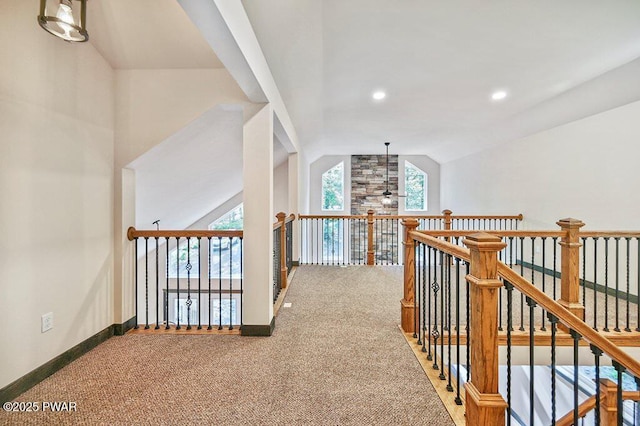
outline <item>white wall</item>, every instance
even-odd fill
[[[36,23],[37,2],[0,0],[0,50],[4,59],[0,72],[0,190],[3,197],[0,209],[0,309],[8,324],[0,329],[0,389],[113,323],[113,163],[114,141],[114,72],[90,43],[70,44],[54,37],[42,30]],[[54,328],[41,334],[41,314],[54,313]]]
[[[135,203],[121,201],[130,199],[123,190],[125,182],[122,181],[119,171],[186,126],[217,105],[246,103],[247,99],[234,80],[225,69],[173,69],[161,70],[146,69],[142,70],[116,70],[115,83],[116,96],[115,101],[115,170],[114,195],[116,216],[115,221],[115,280],[117,284],[114,294],[114,318],[116,323],[125,322],[133,316],[132,289],[132,275],[126,269],[126,259],[130,258],[131,243],[124,238],[127,228],[133,225],[131,218],[136,218]],[[237,192],[242,188],[238,187],[226,194],[227,197]],[[214,207],[210,205],[198,212],[202,214]],[[191,223],[195,218],[186,218],[186,223]],[[241,173],[239,169],[237,179]]]
[[[274,223],[275,221],[275,215],[280,212],[284,212],[288,215],[293,212],[289,212],[289,184],[288,179],[289,169],[288,161],[286,161],[274,169],[274,198],[273,202],[274,208]]]
[[[640,157],[640,102],[636,102],[577,121],[467,157],[441,165],[442,173],[442,205],[459,214],[512,214],[523,213],[528,227],[542,229],[559,229],[555,223],[558,219],[572,217],[580,219],[587,224],[584,229],[639,229],[638,212],[640,208],[638,161]]]
[[[440,164],[426,156],[414,156],[398,155],[398,174],[399,194],[405,194],[405,162],[408,161],[425,172],[428,178],[427,199],[427,210],[423,211],[411,211],[410,214],[437,215],[441,213],[440,202]],[[398,214],[401,215],[407,214],[405,207],[405,198],[400,198],[398,204]]]

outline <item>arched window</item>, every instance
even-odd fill
[[[420,211],[427,210],[427,197],[428,177],[426,173],[422,170],[408,161],[405,161],[405,191],[406,195],[405,202],[405,211],[418,210]]]
[[[344,210],[344,163],[340,161],[340,163],[328,170],[322,174],[322,211],[335,211]]]

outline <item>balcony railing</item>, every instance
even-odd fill
[[[135,312],[137,323],[135,328],[174,330],[239,330],[242,324],[243,294],[243,231],[200,230],[196,231],[185,230],[173,231],[162,230],[144,231],[129,228],[127,237],[135,243]]]
[[[445,210],[442,215],[401,215],[375,215],[374,210],[369,210],[367,215],[342,215],[338,216],[320,215],[299,215],[301,244],[300,260],[301,264],[329,265],[399,265],[403,262],[402,233],[401,220],[411,218],[419,221],[419,229],[428,230],[463,230],[472,229],[515,230],[523,219],[522,215],[483,216],[477,215],[454,216],[450,210]]]
[[[633,314],[629,322],[618,322],[620,331],[607,333],[584,322],[586,305],[581,304],[581,292],[589,291],[580,275],[581,240],[603,233],[579,233],[583,222],[568,219],[559,221],[561,231],[502,231],[461,233],[457,231],[417,231],[418,221],[406,219],[405,284],[402,305],[402,328],[416,339],[417,350],[430,362],[439,380],[445,381],[453,402],[466,405],[466,424],[508,424],[517,421],[521,424],[578,424],[580,420],[598,424],[638,424],[637,410],[640,364],[615,344],[613,338],[628,337],[627,341],[638,343],[640,334],[633,330]],[[557,239],[559,262],[553,275],[549,274],[541,250],[536,250],[536,238]],[[629,314],[637,307],[630,292],[637,296],[638,280],[630,280],[627,293],[613,305],[620,308],[629,301]],[[520,237],[533,241],[530,254],[521,249]],[[637,238],[635,233],[605,233],[611,238]],[[548,286],[557,278],[560,287],[555,301]],[[533,274],[540,284],[535,285],[524,277],[521,271]],[[500,345],[507,347],[501,358],[506,365],[499,367]],[[635,271],[638,265],[631,262],[621,270]],[[606,285],[602,292],[613,299],[616,292],[607,292]],[[613,376],[613,381],[605,381],[605,373]],[[528,255],[533,256],[534,261],[524,264]],[[588,309],[586,317],[590,318],[594,313]],[[587,371],[584,364],[595,366]],[[509,237],[517,243],[510,246]],[[614,263],[614,272],[621,268]],[[524,299],[524,304],[513,303]]]

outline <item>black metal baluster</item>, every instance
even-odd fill
[[[218,299],[218,330],[223,330],[222,321],[222,275],[223,277],[222,270],[222,244],[221,237],[217,237],[218,239]]]
[[[579,419],[579,405],[578,400],[579,388],[579,384],[578,380],[579,376],[579,340],[581,339],[581,335],[574,330],[570,330],[571,337],[573,338],[573,363],[574,367],[573,384],[573,424],[576,425]]]
[[[176,307],[176,330],[181,330],[180,319],[180,260],[180,237],[176,237],[176,302],[177,300]]]
[[[462,402],[460,394],[460,352],[460,306],[459,308],[460,300],[460,259],[456,257],[455,259],[456,267],[456,329],[456,384],[456,396],[455,401],[456,405],[462,405]]]
[[[623,407],[623,399],[622,395],[623,389],[623,373],[625,370],[625,368],[615,360],[612,360],[612,364],[617,373],[617,425],[623,425],[623,414],[624,416]]]
[[[201,296],[201,264],[202,266],[201,259],[201,237],[197,237],[198,245],[198,311],[197,309],[198,317],[198,325],[197,329],[200,330],[202,329],[201,318],[202,309]]]
[[[608,247],[609,237],[604,237],[605,243],[605,291],[604,295],[605,299],[605,318],[604,316],[605,325],[603,329],[605,332],[609,332],[608,323],[608,295],[609,291],[608,284],[608,259],[609,249]]]
[[[239,252],[240,258],[240,295],[239,299],[240,303],[239,310],[240,308],[240,317],[239,330],[242,330],[243,322],[243,259],[244,261],[243,254],[243,236],[239,236],[239,240],[240,248],[239,246],[240,254]]]
[[[156,324],[154,328],[156,330],[160,328],[159,323],[160,323],[159,318],[160,305],[159,292],[160,283],[159,282],[159,238],[155,236],[155,259],[156,291]]]
[[[524,277],[524,237],[520,237],[520,275]],[[520,324],[519,331],[525,331],[524,324],[524,295],[525,294],[521,293],[520,298]]]
[[[448,269],[447,278],[448,306],[447,316],[448,340],[448,380],[447,391],[453,392],[453,388],[451,380],[452,363],[451,352],[451,347],[452,343],[451,336],[452,332],[451,303],[451,270],[452,260],[451,255],[447,255],[447,271]]]
[[[498,290],[499,299],[498,318],[498,331],[503,331],[503,312],[502,314],[503,308],[503,289],[501,286]],[[503,261],[503,252],[505,252],[505,257],[506,255],[506,245],[505,248],[498,253],[498,259],[499,261]],[[504,243],[504,239],[503,237],[503,241]]]
[[[542,290],[546,295],[546,241],[546,237],[541,237],[542,243]],[[542,319],[542,324],[540,330],[542,331],[546,331],[545,323],[546,315],[544,308],[541,307]]]
[[[207,330],[212,330],[212,301],[211,297],[212,293],[211,283],[212,273],[211,261],[212,253],[211,236],[208,237],[208,257],[207,255],[208,263],[207,267],[208,273],[207,272],[208,280],[208,325]]]
[[[534,404],[535,388],[535,357],[534,353],[535,347],[535,339],[534,310],[537,304],[531,298],[527,297],[526,302],[529,307],[529,368],[530,375],[529,384],[530,420],[530,424],[533,425],[534,423],[535,408]]]
[[[419,285],[421,277],[420,272],[420,268],[418,260],[419,258],[419,251],[421,244],[414,244],[414,275],[415,279],[414,292],[414,317],[413,321],[414,329],[413,338],[417,338],[417,344],[421,345],[422,343],[420,331],[420,309],[415,309],[416,306],[419,306],[420,294],[420,285]]]
[[[557,280],[556,282],[557,274],[557,237],[552,237],[553,241],[553,299],[557,301]]]
[[[630,243],[631,237],[626,237],[626,326],[624,330],[627,332],[631,332],[630,325]]]
[[[594,246],[594,258],[593,265],[594,269],[593,282],[594,283],[593,288],[593,316],[594,322],[593,326],[594,330],[598,330],[597,325],[597,317],[598,319],[597,310],[597,262],[597,254],[598,238],[593,236]]]
[[[229,330],[233,330],[233,270],[233,237],[229,237]],[[283,249],[281,246],[281,250]],[[284,249],[286,250],[286,246]]]
[[[437,344],[439,336],[438,325],[438,292],[440,287],[437,281],[438,278],[437,273],[437,257],[439,252],[434,248],[434,281],[432,284],[432,290],[434,294],[434,322],[432,332],[433,337],[434,341],[433,362],[433,369],[438,371],[439,367],[437,361]]]
[[[138,265],[139,261],[138,256],[138,237],[135,237],[134,240],[135,245],[134,248],[134,254],[135,260],[134,264],[135,270],[135,281],[134,279],[135,285],[135,323],[134,330],[139,328],[138,322],[139,324],[138,317]]]
[[[551,325],[551,413],[552,425],[555,425],[556,421],[556,354],[556,337],[558,318],[548,312],[548,318]]]
[[[586,246],[587,238],[585,237],[581,237],[582,243],[582,284],[582,306],[586,308],[586,254],[587,244]]]
[[[427,295],[428,299],[427,304],[427,322],[428,320],[427,328],[428,332],[426,338],[424,339],[428,339],[428,343],[427,347],[428,349],[427,360],[431,361],[433,359],[431,349],[431,306],[432,302],[431,293],[431,277],[432,279],[431,272],[433,267],[432,256],[433,249],[427,246],[427,256],[429,264],[427,269],[428,281],[429,290]],[[435,268],[434,273],[435,275]]]
[[[504,281],[504,286],[507,293],[507,349],[506,357],[507,367],[507,417],[507,426],[511,426],[511,418],[512,416],[511,401],[512,394],[511,389],[511,378],[512,362],[511,358],[512,344],[513,318],[513,286],[509,281]]]
[[[445,260],[444,252],[440,251],[440,271],[441,287],[442,293],[440,299],[441,305],[440,316],[441,314],[440,323],[441,324],[440,331],[440,348],[441,352],[440,363],[441,369],[439,377],[440,380],[446,380],[444,373],[444,342],[445,320],[445,302],[444,300],[446,296],[446,279],[444,266]]]
[[[149,329],[149,291],[148,287],[149,283],[148,262],[148,237],[145,237],[145,325],[144,329]]]
[[[190,241],[191,237],[187,237],[187,263],[186,267],[187,273],[187,302],[186,300],[187,308],[187,330],[191,330],[191,307],[192,303],[191,296],[191,272],[192,266],[190,260],[191,245]]]
[[[465,279],[466,295],[466,312],[467,318],[466,325],[466,361],[467,379],[467,383],[470,379],[470,319],[471,315],[470,308],[469,284]],[[469,275],[470,269],[470,263],[465,261],[466,272],[465,276]]]
[[[620,238],[615,236],[616,247],[615,248],[615,269],[616,273],[615,288],[615,325],[614,332],[620,332],[619,323],[619,303],[620,299],[619,294],[619,247]]]
[[[422,303],[421,307],[422,313],[422,327],[421,331],[422,335],[422,349],[421,349],[423,353],[427,352],[426,346],[427,334],[428,330],[426,324],[426,312],[427,308],[426,305],[427,301],[426,297],[428,283],[426,279],[427,271],[426,257],[426,253],[427,247],[421,242],[422,266]]]
[[[595,417],[595,425],[599,426],[601,422],[600,415],[600,401],[601,397],[600,386],[600,358],[604,352],[594,345],[590,345],[591,350],[594,355],[595,377],[595,409],[594,413]]]
[[[164,313],[165,329],[170,329],[169,320],[169,272],[170,268],[169,263],[169,237],[165,237],[166,253],[166,267],[165,272],[166,282],[166,294],[164,298]]]

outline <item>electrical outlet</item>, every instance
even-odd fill
[[[54,313],[50,312],[43,315],[42,314],[41,321],[41,332],[43,333],[53,328],[53,314]]]

